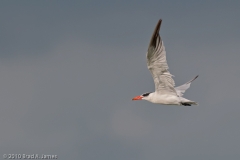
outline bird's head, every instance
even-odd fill
[[[151,95],[151,93],[144,93],[144,94],[137,96],[136,96],[131,100],[149,100]]]

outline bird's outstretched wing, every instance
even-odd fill
[[[160,19],[157,24],[154,31],[152,36],[150,42],[148,49],[147,56],[147,65],[152,75],[155,85],[155,91],[162,94],[168,94],[177,95],[177,94],[174,88],[175,84],[174,79],[173,81],[172,76],[168,70],[168,65],[166,59],[166,53],[164,45],[159,34],[159,32],[162,20]]]
[[[176,93],[177,91],[178,96],[182,97],[184,93],[190,86],[190,85],[192,82],[193,81],[197,78],[198,78],[198,74],[196,77],[184,84],[180,86],[176,87],[175,86]]]

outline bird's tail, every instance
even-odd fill
[[[198,103],[194,101],[189,100],[184,98],[181,98],[181,105],[188,106],[194,105],[198,105]]]

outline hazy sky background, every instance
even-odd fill
[[[239,104],[240,58],[240,1],[207,0],[197,1],[185,0],[181,1],[141,0],[115,1],[105,0],[101,1],[93,0],[78,1],[46,0],[36,1],[25,0],[17,1],[1,0],[0,5],[0,151],[0,158],[4,154],[58,154],[58,159],[73,160],[190,160],[236,160],[240,159],[240,108]],[[156,24],[161,17],[163,21],[160,33],[165,45],[170,72],[175,76],[176,85],[181,85],[195,76],[200,75],[185,94],[186,98],[197,101],[200,105],[191,107],[158,105],[143,101],[130,101],[134,96],[147,92],[155,91],[151,75],[146,66],[146,53],[150,38]]]

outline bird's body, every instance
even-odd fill
[[[133,100],[145,100],[149,101],[153,103],[156,103],[168,105],[182,105],[186,106],[197,105],[197,103],[193,101],[186,99],[182,97],[184,92],[190,87],[191,82],[195,80],[198,76],[195,77],[195,78],[188,82],[178,87],[175,87],[175,83],[173,79],[172,80],[172,76],[168,70],[168,65],[166,59],[166,53],[165,48],[161,39],[159,32],[162,20],[160,19],[156,26],[149,44],[147,55],[147,62],[148,68],[150,71],[152,75],[155,85],[155,92],[142,94],[142,95],[134,97]]]
[[[174,95],[163,94],[159,94],[156,92],[151,93],[148,97],[142,97],[141,99],[149,101],[153,103],[156,103],[168,105],[183,105],[187,106],[196,105],[197,103],[193,101],[191,101],[182,97]]]
[[[153,103],[157,103],[169,105],[179,105],[180,97],[178,97],[174,95],[163,94],[159,94],[156,92],[151,93],[147,98],[143,99],[146,100],[147,100]]]

